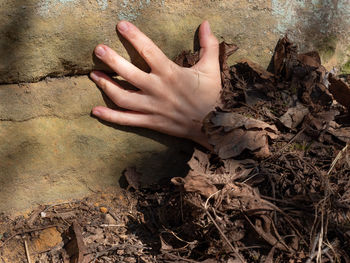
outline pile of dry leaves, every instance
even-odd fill
[[[213,146],[215,154],[209,154],[196,150],[189,164],[191,170],[185,178],[173,178],[171,182],[183,188],[182,200],[192,212],[192,231],[178,236],[186,241],[197,242],[192,254],[204,241],[206,249],[200,259],[213,259],[205,262],[225,262],[229,259],[233,262],[314,262],[350,262],[350,150],[348,146],[350,139],[350,86],[324,68],[317,52],[298,54],[297,48],[285,37],[278,42],[268,71],[248,60],[242,61],[230,68],[226,63],[227,57],[237,49],[235,45],[220,44],[220,57],[223,87],[222,96],[222,104],[207,116],[203,128]],[[178,60],[183,65],[195,63],[194,55],[182,53],[182,59]],[[184,233],[181,225],[176,233]],[[197,232],[201,233],[198,241]]]
[[[0,238],[0,258],[12,244],[24,240],[29,243],[29,247],[22,246],[22,259],[25,252],[36,251],[35,262],[224,262],[232,263],[241,262],[350,262],[350,145],[350,88],[346,81],[347,75],[342,79],[327,71],[321,64],[319,55],[315,52],[298,54],[296,47],[285,37],[278,42],[268,71],[247,59],[231,67],[226,64],[228,56],[235,52],[238,47],[224,43],[220,44],[220,60],[223,86],[221,103],[204,121],[203,129],[214,149],[214,154],[196,150],[189,162],[190,171],[186,177],[171,178],[171,184],[141,190],[137,179],[141,175],[134,169],[127,169],[125,176],[134,192],[127,192],[121,199],[113,198],[102,207],[90,200],[54,206],[41,207],[26,219],[21,218],[8,223],[8,230]],[[198,60],[198,53],[183,52],[175,61],[182,66],[193,66]],[[56,242],[50,240],[51,246],[39,246],[43,241],[42,235],[57,236]],[[120,202],[123,198],[127,200],[127,206]]]

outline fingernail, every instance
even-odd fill
[[[100,58],[103,57],[106,52],[106,50],[101,46],[97,46],[95,50],[95,52],[96,56]]]
[[[203,30],[206,35],[209,35],[211,32],[210,25],[208,21],[204,21],[203,24],[203,28],[204,26]]]
[[[90,76],[94,81],[98,81],[99,80],[99,76],[94,72],[92,72],[91,71]]]
[[[121,21],[118,25],[118,30],[121,32],[126,32],[128,29],[128,24],[127,23],[122,21],[122,23]]]
[[[101,112],[97,110],[94,110],[92,111],[93,115],[94,115],[98,117],[102,116],[101,115]]]

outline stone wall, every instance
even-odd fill
[[[85,75],[93,69],[105,69],[91,54],[98,42],[107,44],[142,68],[143,62],[126,42],[116,34],[115,25],[121,19],[132,21],[154,40],[169,57],[173,57],[184,49],[193,49],[195,28],[206,18],[211,22],[212,29],[219,39],[238,44],[241,48],[231,59],[230,64],[245,56],[265,66],[269,61],[278,38],[286,33],[304,50],[318,49],[327,68],[335,67],[344,72],[350,72],[350,0],[268,0],[182,0],[178,1],[164,0],[9,0],[0,2],[0,104],[0,211],[18,211],[37,204],[84,196],[90,192],[118,186],[119,176],[125,167],[136,166],[145,174],[145,181],[155,182],[158,177],[185,173],[184,163],[191,153],[191,145],[183,141],[140,129],[116,127],[100,122],[90,116],[92,106],[108,103],[96,87]]]

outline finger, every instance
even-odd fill
[[[98,45],[95,49],[95,55],[100,59],[119,75],[129,82],[135,86],[140,89],[144,88],[144,83],[147,83],[149,75],[135,66],[131,63],[119,55],[113,50],[107,46],[103,45]]]
[[[123,108],[135,111],[144,112],[150,112],[153,107],[149,100],[149,97],[141,92],[134,91],[130,90],[126,90],[113,80],[105,74],[101,72],[94,71],[89,75],[93,80],[103,91],[115,104]]]
[[[118,23],[117,28],[120,33],[134,46],[137,51],[145,60],[152,70],[153,72],[162,71],[165,65],[169,64],[169,60],[165,54],[155,45],[151,39],[150,39],[135,26],[127,21],[122,21]]]
[[[150,126],[152,122],[151,115],[141,113],[137,112],[127,111],[123,111],[113,110],[109,108],[101,106],[98,106],[94,108],[93,107],[92,114],[99,118],[103,120],[121,125],[130,126],[149,128],[151,128]]]
[[[199,37],[201,49],[200,50],[200,61],[195,66],[199,68],[203,71],[207,71],[209,72],[213,71],[213,67],[219,67],[219,43],[217,39],[213,34],[211,31],[210,26],[208,21],[204,21],[201,25],[199,29]]]

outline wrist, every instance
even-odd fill
[[[209,150],[212,151],[213,149],[212,145],[210,145],[207,135],[202,130],[202,123],[199,123],[189,131],[189,134],[188,139],[189,139],[199,144]]]

